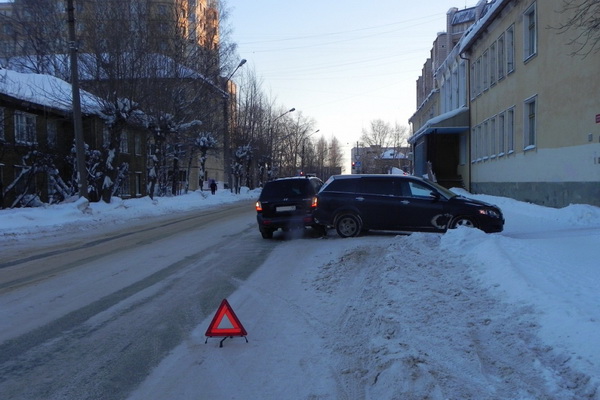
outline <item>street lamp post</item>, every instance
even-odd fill
[[[295,111],[295,108],[291,108],[285,112],[275,118],[270,120],[268,125],[269,139],[269,144],[268,153],[270,160],[270,167],[268,168],[272,168],[273,163],[274,159],[273,142],[273,127],[275,122],[279,119],[286,115]],[[268,171],[267,172],[267,178],[270,178]],[[266,165],[265,166],[265,170],[267,170],[268,169]]]
[[[301,174],[304,174],[304,170],[305,150],[305,144],[307,139],[314,134],[318,133],[321,130],[319,129],[315,131],[304,137],[302,141],[302,145],[301,164],[301,171],[300,169]]]
[[[68,18],[68,26],[70,45],[70,49],[72,100],[74,131],[76,148],[76,160],[78,180],[79,196],[87,199],[89,198],[87,181],[88,177],[85,161],[85,144],[83,134],[78,71],[77,56],[78,49],[76,43],[74,8],[73,0],[68,0],[67,4]]]
[[[235,69],[227,77],[224,83],[224,86],[226,94],[224,97],[224,141],[223,145],[224,157],[224,171],[227,177],[227,181],[230,189],[233,193],[233,186],[232,181],[230,153],[231,152],[230,145],[231,140],[229,115],[231,91],[229,89],[229,82],[237,70],[244,65],[247,61],[246,59],[242,59]]]

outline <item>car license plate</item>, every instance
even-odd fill
[[[281,207],[276,207],[276,211],[279,212],[293,211],[297,208],[294,206],[279,206]]]

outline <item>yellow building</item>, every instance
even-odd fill
[[[409,141],[413,147],[416,175],[432,172],[439,182],[448,186],[458,185],[459,178],[470,192],[505,196],[549,206],[560,207],[575,203],[600,204],[600,81],[597,76],[600,65],[600,52],[594,49],[599,43],[588,42],[586,47],[576,41],[586,39],[585,31],[575,25],[565,29],[576,10],[566,10],[563,0],[480,0],[475,8],[458,11],[451,9],[448,14],[454,21],[457,14],[475,10],[475,15],[443,62],[435,58],[439,44],[434,43],[431,59],[427,61],[417,85],[418,110],[410,120],[414,132]],[[430,91],[421,89],[429,74]],[[447,28],[452,33],[453,26],[449,21]],[[458,20],[469,19],[467,13]]]
[[[470,143],[471,191],[504,196],[550,206],[561,207],[573,203],[600,205],[600,82],[598,75],[600,64],[600,52],[583,49],[571,42],[582,32],[575,27],[563,33],[557,28],[565,24],[571,15],[569,11],[562,12],[564,5],[563,0],[496,0],[480,24],[463,38],[460,51],[470,64]]]

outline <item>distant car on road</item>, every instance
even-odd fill
[[[316,223],[329,227],[334,227],[341,237],[352,237],[369,230],[441,232],[460,226],[474,227],[488,233],[503,231],[504,219],[501,210],[496,206],[458,195],[432,181],[408,175],[337,175],[329,178],[317,195],[314,202],[316,206],[314,216]]]
[[[256,205],[258,228],[263,238],[268,239],[272,238],[275,231],[279,229],[286,231],[297,228],[312,227],[323,232],[323,227],[316,224],[313,217],[315,195],[323,185],[322,179],[312,176],[303,176],[301,177],[294,177],[282,178],[267,182],[262,190]]]

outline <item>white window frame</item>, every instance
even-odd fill
[[[107,147],[107,149],[110,145],[110,136],[111,136],[109,128],[105,125],[103,128],[102,135],[102,143],[103,147]]]
[[[36,115],[20,111],[16,111],[14,115],[14,124],[15,142],[18,144],[23,144],[32,145],[37,144],[36,125]]]
[[[483,125],[482,138],[482,159],[484,160],[488,160],[489,158],[489,151],[490,147],[489,142],[489,119],[484,121]]]
[[[47,120],[46,125],[46,136],[47,142],[50,147],[54,147],[57,145],[58,135],[58,124],[56,120]]]
[[[496,143],[497,145],[497,120],[496,116],[493,116],[490,120],[489,130],[490,142],[490,158],[496,158],[497,154]]]
[[[506,111],[501,112],[503,113],[498,114],[498,156],[501,157],[505,155],[506,137]]]
[[[511,25],[506,32],[506,73],[507,75],[515,71],[515,54],[514,31],[514,25]]]
[[[533,3],[523,14],[523,56],[524,62],[536,55],[537,51],[537,20],[536,3]]]
[[[512,107],[507,110],[506,127],[506,151],[508,155],[514,153],[515,133],[515,107]]]
[[[142,154],[142,139],[141,134],[135,134],[134,139],[134,151],[135,155],[141,156]]]
[[[490,74],[490,86],[492,86],[496,84],[497,62],[497,52],[496,48],[497,44],[495,41],[491,46],[490,49],[490,60],[489,64],[490,64],[489,68]]]
[[[120,153],[124,154],[128,154],[129,153],[129,149],[128,136],[129,138],[128,132],[125,130],[121,132],[119,140],[119,149]]]
[[[489,88],[489,51],[490,50],[486,49],[483,54],[482,59],[482,83],[483,91],[487,91]]]
[[[502,33],[499,37],[497,41],[497,49],[498,53],[497,60],[498,76],[498,80],[504,79],[505,75],[505,67],[506,63],[505,50],[505,33]]]
[[[536,132],[537,128],[537,94],[524,101],[523,139],[524,152],[536,148],[537,136]]]

